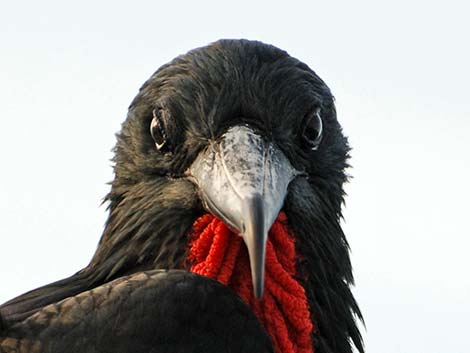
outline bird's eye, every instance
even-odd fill
[[[303,142],[307,148],[313,150],[317,150],[322,138],[323,130],[323,125],[322,120],[320,114],[320,109],[316,109],[310,113],[306,116],[305,125],[303,129],[302,138]]]
[[[153,118],[151,122],[150,128],[150,132],[153,139],[155,143],[157,149],[160,150],[164,147],[167,141],[167,136],[164,129],[163,123],[158,111],[154,109],[153,114]]]

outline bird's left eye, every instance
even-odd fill
[[[153,114],[153,118],[151,122],[150,128],[150,132],[153,139],[155,143],[157,149],[160,150],[164,147],[167,141],[167,136],[164,129],[163,123],[158,111],[154,109]]]
[[[309,113],[306,117],[304,128],[303,127],[302,140],[306,147],[312,150],[317,150],[320,143],[322,139],[323,133],[323,126],[322,119],[320,113],[320,109],[315,109],[313,112]]]

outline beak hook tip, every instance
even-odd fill
[[[255,297],[257,300],[261,300],[263,296],[264,292],[264,280],[258,283],[254,283],[254,293]]]

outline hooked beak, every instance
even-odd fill
[[[283,205],[289,183],[299,173],[290,163],[282,151],[273,144],[266,141],[247,126],[238,125],[231,128],[216,141],[212,141],[206,149],[199,154],[189,169],[188,174],[199,187],[203,203],[206,209],[240,234],[243,238],[248,250],[255,297],[259,299],[263,296],[266,244],[268,231],[277,217]]]

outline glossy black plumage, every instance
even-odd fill
[[[12,326],[2,334],[10,338],[1,342],[0,350],[5,353],[14,352],[111,352],[116,353],[139,352],[173,352],[177,353],[192,352],[273,352],[268,337],[254,315],[246,305],[226,287],[213,280],[183,271],[165,271],[155,270],[122,277],[107,284],[56,303],[46,306],[19,324]],[[238,335],[242,330],[244,335],[242,340]]]
[[[115,178],[107,198],[109,205],[109,217],[97,250],[89,265],[71,277],[33,291],[0,306],[3,323],[0,338],[24,334],[34,341],[40,334],[39,329],[21,330],[31,325],[22,320],[35,320],[30,316],[45,306],[100,286],[108,282],[134,273],[156,269],[185,269],[189,231],[194,220],[204,212],[197,187],[184,175],[195,157],[229,128],[238,124],[246,125],[279,147],[294,167],[304,173],[291,182],[283,209],[297,238],[297,248],[301,255],[297,265],[306,290],[314,322],[318,329],[312,338],[318,353],[336,353],[351,352],[351,340],[362,352],[362,341],[354,318],[362,317],[348,286],[353,282],[347,243],[340,226],[341,208],[349,147],[337,120],[332,95],[322,80],[304,64],[278,49],[258,42],[225,40],[190,52],[161,67],[144,85],[130,107],[115,149]],[[317,151],[306,148],[301,134],[308,114],[320,108],[324,133]],[[159,109],[169,139],[161,151],[156,149],[149,130],[155,109]],[[133,352],[146,352],[147,334],[140,329],[137,316],[130,326],[136,329],[130,336],[143,335],[134,341]],[[86,351],[106,351],[113,343],[113,334],[109,331],[98,347],[88,347]],[[158,304],[148,300],[144,303],[150,307]],[[119,302],[107,301],[108,305],[119,305]],[[261,334],[259,344],[263,346],[264,338]],[[76,347],[69,352],[84,351]]]

